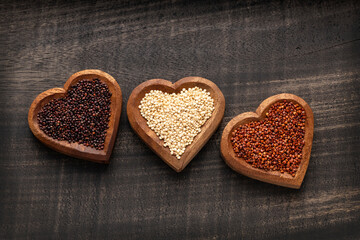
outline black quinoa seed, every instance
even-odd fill
[[[104,144],[110,116],[111,93],[108,87],[98,79],[83,79],[69,89],[65,97],[52,100],[44,106],[38,113],[37,118],[40,129],[47,135],[57,140],[62,141],[64,140],[70,143],[77,143],[100,150],[104,149]]]

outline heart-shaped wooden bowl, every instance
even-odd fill
[[[28,123],[31,130],[38,139],[47,146],[57,151],[70,156],[95,162],[108,164],[109,160],[117,134],[121,111],[122,103],[122,94],[121,89],[116,80],[108,74],[99,70],[83,70],[72,75],[66,82],[63,88],[56,88],[50,89],[38,95],[30,107],[28,115]],[[80,80],[85,79],[92,79],[97,78],[108,86],[109,90],[112,94],[110,107],[111,115],[109,121],[109,127],[107,131],[103,150],[98,150],[94,148],[88,147],[78,143],[70,143],[66,141],[62,141],[56,140],[46,135],[39,127],[37,119],[37,115],[44,105],[53,99],[65,96],[69,88]]]
[[[276,95],[268,98],[261,103],[255,112],[245,112],[235,117],[228,123],[223,132],[221,140],[221,153],[223,158],[227,164],[229,166],[235,171],[251,178],[277,185],[292,188],[299,189],[301,185],[307,170],[309,162],[312,144],[313,136],[314,122],[313,113],[309,105],[301,98],[292,94],[283,93],[283,94]],[[300,104],[305,110],[306,115],[305,126],[305,144],[302,151],[302,159],[294,178],[289,173],[281,173],[277,171],[267,171],[256,168],[254,168],[243,159],[236,156],[231,143],[231,133],[241,125],[246,124],[250,122],[257,121],[264,119],[268,110],[274,103],[283,100],[287,100]]]
[[[186,77],[173,84],[169,81],[162,79],[155,79],[149,80],[141,84],[134,89],[129,98],[127,105],[127,113],[130,124],[139,137],[166,163],[177,172],[181,172],[207,142],[219,125],[223,117],[225,109],[225,99],[220,89],[212,82],[206,79],[199,77]],[[170,93],[179,93],[184,88],[191,88],[197,86],[210,92],[210,96],[214,99],[214,105],[215,109],[211,116],[201,128],[202,131],[195,137],[193,142],[186,149],[179,161],[175,156],[171,155],[169,148],[163,146],[164,141],[159,139],[155,132],[148,127],[147,122],[141,115],[139,109],[140,101],[146,94],[152,90],[159,90]]]

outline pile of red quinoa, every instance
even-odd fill
[[[83,79],[71,87],[63,98],[54,99],[45,105],[43,107],[38,113],[37,118],[40,129],[47,135],[57,140],[64,140],[70,143],[76,142],[99,150],[103,149],[110,116],[110,103],[111,93],[107,85],[103,83],[98,79]]]
[[[231,142],[237,157],[242,158],[253,167],[265,170],[279,171],[282,173],[286,172],[290,174],[294,177],[302,159],[302,150],[304,145],[305,127],[306,114],[304,108],[296,103],[284,100],[276,103],[272,105],[266,114],[266,118],[262,120],[249,123],[241,126],[232,132]]]

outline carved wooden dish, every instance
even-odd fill
[[[221,140],[221,153],[223,158],[227,164],[229,166],[235,171],[251,178],[265,182],[281,186],[298,189],[301,185],[308,167],[312,145],[314,124],[313,112],[308,104],[301,98],[292,94],[283,93],[283,94],[276,95],[268,98],[261,103],[255,112],[246,112],[239,115],[234,118],[228,123],[223,132]],[[250,164],[246,163],[244,159],[236,156],[231,143],[231,133],[241,125],[254,121],[258,121],[264,119],[268,110],[274,103],[283,100],[288,100],[297,103],[305,109],[306,116],[305,125],[305,137],[304,135],[305,144],[302,151],[302,159],[294,178],[289,173],[281,173],[277,171],[267,171],[252,167]]]
[[[206,79],[199,77],[186,77],[173,84],[169,81],[161,79],[155,79],[149,80],[141,84],[134,89],[129,98],[127,105],[127,113],[130,124],[139,137],[166,163],[177,172],[181,172],[207,142],[219,125],[223,117],[225,109],[225,99],[220,89],[212,82]],[[214,105],[215,109],[211,116],[201,128],[202,131],[195,137],[193,143],[187,146],[184,153],[179,160],[171,154],[169,148],[163,146],[164,141],[159,139],[155,132],[148,127],[147,122],[141,115],[138,107],[139,107],[141,99],[151,90],[159,90],[170,93],[179,93],[182,88],[191,88],[197,86],[210,92],[210,96],[214,99]]]
[[[114,78],[105,72],[98,70],[83,70],[72,75],[66,82],[63,88],[56,88],[50,89],[38,95],[30,107],[28,115],[28,120],[29,126],[35,137],[47,146],[57,151],[70,156],[95,162],[102,163],[109,163],[109,160],[117,134],[122,104],[122,93],[120,87]],[[46,135],[39,127],[37,119],[37,115],[44,105],[53,99],[63,97],[67,92],[70,86],[74,85],[79,81],[83,79],[92,79],[97,78],[107,85],[112,94],[110,107],[111,115],[109,121],[109,127],[107,131],[103,150],[98,150],[94,148],[88,147],[78,143],[70,143],[67,141],[62,141],[56,140]]]

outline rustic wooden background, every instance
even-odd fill
[[[215,1],[202,2],[158,1],[121,2],[79,1],[74,3],[37,1],[31,2],[1,1],[0,7],[0,239],[10,239],[207,239],[360,239],[360,4],[356,1],[241,1],[237,2]],[[110,166],[104,166],[67,157],[43,146],[31,133],[27,124],[27,111],[36,95],[50,88],[61,87],[71,74],[87,68],[101,69],[114,76],[122,88],[125,106],[132,89],[147,79],[163,78],[174,81],[186,76],[202,76],[215,82],[223,92],[227,101],[224,119],[216,133],[182,173],[177,174],[152,153],[131,129],[124,108]],[[264,98],[283,92],[293,93],[305,99],[313,109],[315,117],[314,144],[308,172],[300,190],[292,190],[256,181],[233,172],[220,157],[219,144],[222,131],[231,118],[245,111],[253,111]]]

